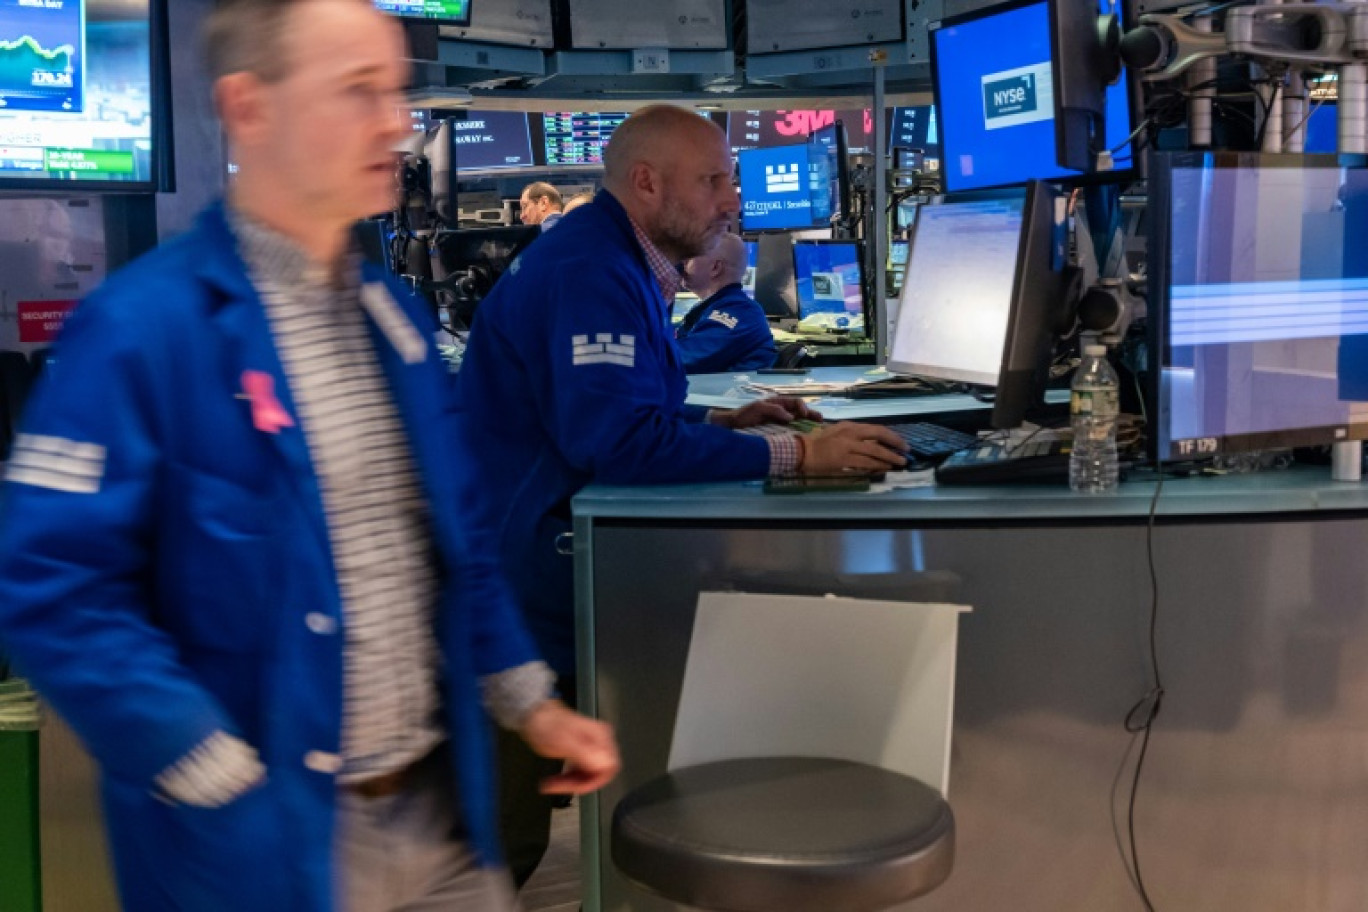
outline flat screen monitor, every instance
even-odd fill
[[[1335,156],[1237,153],[1155,155],[1150,198],[1149,321],[1157,390],[1152,383],[1155,456],[1162,460],[1191,460],[1226,452],[1315,445],[1368,437],[1368,251],[1362,240],[1368,230],[1368,171],[1340,167]]]
[[[911,239],[888,363],[889,370],[938,380],[996,387],[992,426],[1000,428],[1017,427],[1031,409],[1042,402],[1054,332],[1063,303],[1062,263],[1063,219],[1055,204],[1057,193],[1041,182],[1032,182],[1023,190],[997,191],[921,207]]]
[[[453,155],[457,171],[470,171],[530,167],[534,164],[527,114],[522,112],[469,110],[463,120],[451,120]]]
[[[1049,10],[1048,0],[1027,0],[951,18],[930,32],[933,83],[941,145],[941,169],[946,192],[1020,185],[1031,179],[1052,180],[1081,178],[1083,174],[1058,166],[1055,134]],[[1131,92],[1124,72],[1120,80],[1106,90],[1106,144],[1109,149],[1122,145],[1132,131]],[[1132,148],[1128,143],[1115,152],[1115,171],[1098,173],[1100,178],[1122,178],[1133,174]]]
[[[863,321],[864,309],[864,286],[860,244],[852,241],[799,240],[793,244],[793,263],[796,294],[800,319],[806,319],[818,314],[833,314]]]
[[[940,139],[935,105],[897,107],[893,108],[890,120],[889,139],[889,154],[893,155],[893,150],[900,148],[921,149],[930,157],[940,157]]]
[[[1305,139],[1303,151],[1307,153],[1336,153],[1338,149],[1338,104],[1331,102],[1325,102],[1313,110],[1305,126]]]
[[[793,235],[785,232],[767,232],[759,235],[755,241],[756,253],[755,286],[753,295],[768,317],[779,320],[796,319],[799,314],[795,290],[793,257],[792,253]]]
[[[756,284],[756,274],[759,243],[753,240],[743,241],[746,252],[746,268],[742,282],[743,290],[754,297]]]
[[[451,316],[467,326],[472,325],[477,305],[523,250],[540,236],[541,226],[519,226],[438,231],[433,241],[438,255],[433,271],[438,281],[462,274],[467,280],[460,296],[449,308]]]
[[[625,112],[546,112],[541,115],[545,150],[545,162],[547,166],[586,165],[601,165],[603,153],[614,131],[629,115]]]
[[[809,138],[809,191],[811,196],[813,223],[818,226],[848,220],[850,212],[850,182],[846,136],[843,121],[838,121],[813,132]]]
[[[785,230],[810,227],[814,224],[808,175],[810,167],[809,143],[803,143],[760,149],[744,150],[738,154],[741,196],[741,228],[746,232]]]
[[[165,188],[169,142],[166,105],[163,5],[144,0],[3,0],[0,4],[0,160],[0,189],[151,191]]]
[[[407,18],[428,19],[455,26],[469,26],[471,22],[471,8],[472,0],[374,0],[376,8],[384,12]]]

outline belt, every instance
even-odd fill
[[[391,797],[407,790],[417,778],[422,769],[436,758],[442,747],[439,747],[413,762],[396,770],[357,782],[345,784],[343,788],[352,793],[367,799],[375,799]]]

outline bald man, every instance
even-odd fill
[[[742,283],[748,264],[745,243],[734,234],[724,234],[711,251],[685,261],[683,282],[702,300],[685,317],[676,331],[676,340],[687,374],[753,370],[773,366],[776,356],[774,341],[764,311],[744,290]]]
[[[461,426],[484,481],[473,503],[476,527],[494,529],[500,554],[532,634],[559,678],[559,692],[569,700],[574,694],[575,648],[570,499],[588,483],[647,484],[759,479],[769,474],[871,472],[904,465],[902,442],[884,427],[843,424],[806,436],[737,434],[734,429],[812,415],[798,400],[769,400],[728,412],[685,405],[687,380],[668,317],[680,280],[678,264],[711,250],[739,211],[729,146],[722,130],[690,110],[659,104],[642,109],[619,126],[605,151],[603,191],[567,219],[570,229],[548,232],[513,264],[484,302],[457,379]],[[535,870],[548,841],[551,804],[535,787],[547,764],[509,738],[500,744],[502,820],[509,865],[520,884]]]

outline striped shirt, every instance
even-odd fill
[[[438,583],[429,519],[409,444],[370,335],[364,310],[359,253],[350,250],[338,277],[331,278],[288,239],[230,209],[229,219],[263,304],[320,486],[341,598],[345,634],[340,783],[358,782],[400,769],[423,757],[447,737],[440,719],[437,680],[441,660],[432,627]],[[219,731],[156,778],[160,789],[175,800],[198,806],[219,806],[253,786],[265,774],[254,747]],[[481,685],[487,709],[504,728],[519,728],[529,712],[551,696],[554,675],[544,663],[534,662],[482,678]],[[422,343],[416,331],[397,311],[380,315],[383,330],[401,343]]]
[[[432,627],[437,585],[429,520],[408,440],[372,342],[361,300],[360,262],[353,253],[333,280],[288,239],[235,212],[230,217],[255,286],[260,294],[319,482],[342,603],[345,637],[341,783],[355,782],[400,769],[423,757],[443,740],[436,680],[439,659]]]
[[[682,279],[677,264],[672,263],[654,243],[640,226],[629,216],[633,231],[646,259],[652,275],[660,289],[667,313],[671,309],[676,295],[682,287]],[[791,475],[797,471],[802,460],[802,445],[795,434],[773,434],[766,437],[770,450],[770,475]],[[712,421],[715,410],[709,410],[707,420]]]

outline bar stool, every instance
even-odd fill
[[[878,912],[932,891],[950,875],[954,854],[954,819],[948,803],[933,789],[914,778],[866,764],[834,759],[775,757],[718,761],[680,769],[655,779],[629,793],[615,808],[610,846],[614,863],[634,883],[671,901],[715,912]]]
[[[611,824],[611,856],[618,870],[632,883],[675,903],[713,912],[880,912],[930,892],[950,876],[955,854],[955,822],[950,806],[925,777],[948,760],[949,699],[952,692],[958,577],[950,572],[922,572],[822,578],[791,572],[788,581],[796,590],[875,596],[875,601],[716,593],[701,595],[672,753],[674,769],[630,790],[617,804]],[[901,745],[927,750],[916,762]],[[748,585],[774,587],[774,581],[755,580]],[[702,730],[692,725],[703,718],[712,726]],[[691,692],[691,681],[709,684]]]

